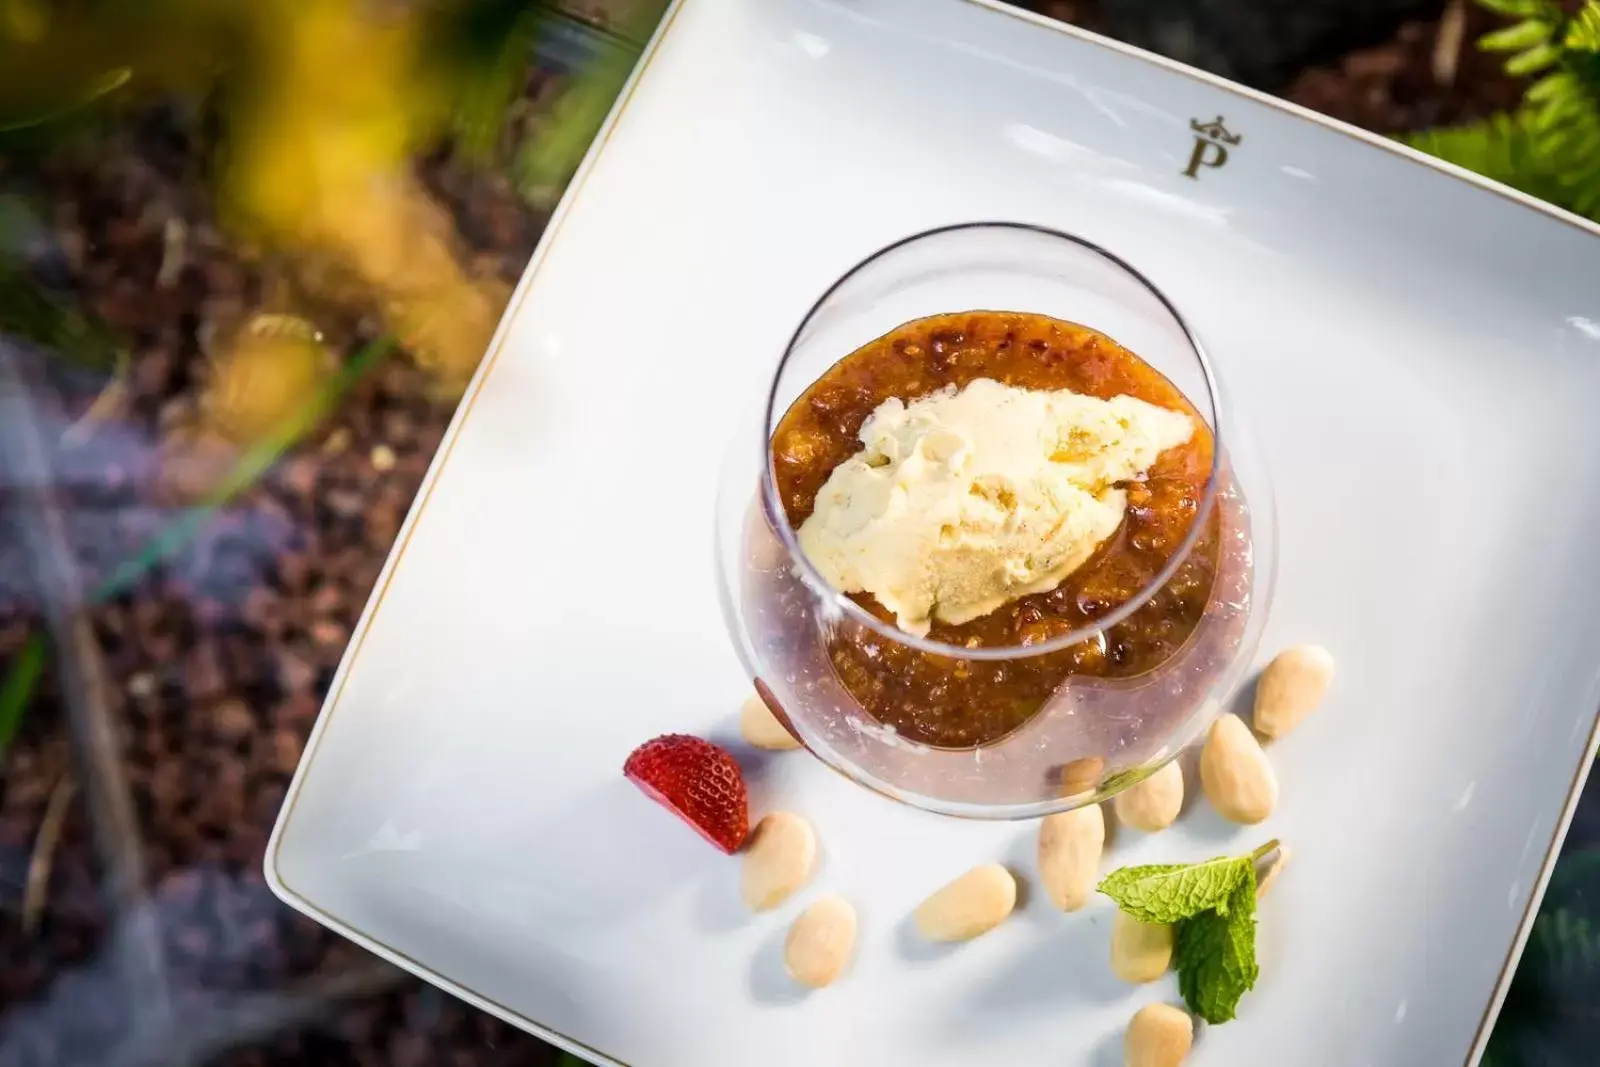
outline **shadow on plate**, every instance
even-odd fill
[[[797,1004],[807,999],[812,991],[796,982],[787,972],[783,957],[788,928],[786,924],[775,929],[762,943],[752,960],[749,985],[752,996],[760,1004],[772,1006],[787,1006]]]
[[[1124,1031],[1116,1030],[1106,1034],[1094,1045],[1085,1067],[1124,1067]]]
[[[975,1015],[991,1019],[996,1011],[1067,1011],[1075,1004],[1101,1005],[1126,1001],[1134,987],[1119,981],[1110,971],[1108,963],[1111,911],[1107,908],[1087,908],[1077,913],[1041,917],[1031,922],[1025,944],[1007,955],[1002,966],[986,975],[984,981],[967,1001],[968,1017],[959,1012],[949,1021],[960,1028],[973,1025]]]

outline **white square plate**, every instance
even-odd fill
[[[811,892],[759,919],[739,908],[736,869],[623,781],[623,757],[649,736],[677,729],[728,738],[746,688],[718,611],[712,556],[713,500],[727,437],[752,410],[788,334],[825,285],[873,248],[927,226],[1002,217],[1072,230],[1122,255],[1165,289],[1202,335],[1273,466],[1282,536],[1278,587],[1263,648],[1314,639],[1335,651],[1341,673],[1326,708],[1274,751],[1284,798],[1269,825],[1235,833],[1198,810],[1157,839],[1122,834],[1107,864],[1203,858],[1282,836],[1298,856],[1262,914],[1262,979],[1235,1023],[1206,1032],[1192,1062],[1204,1067],[1462,1064],[1477,1054],[1585,774],[1600,697],[1600,417],[1600,231],[1350,130],[1209,77],[980,0],[679,0],[553,222],[438,456],[346,656],[274,834],[266,873],[289,904],[474,1003],[591,1058],[649,1067],[1119,1063],[1122,1026],[1139,1003],[1175,997],[1171,983],[1121,988],[1105,966],[1110,903],[1061,916],[1036,896],[995,933],[946,953],[927,953],[905,936],[905,916],[926,893],[973,864],[1002,858],[1031,870],[1032,825],[964,823],[893,805],[795,753],[755,770],[753,807],[800,809],[817,825],[825,857]],[[854,967],[834,988],[800,998],[783,979],[776,956],[788,919],[821,888],[855,900],[863,925]],[[1186,175],[1202,125],[1220,117],[1239,142]]]

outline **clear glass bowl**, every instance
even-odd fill
[[[1176,309],[1148,279],[1111,253],[1072,235],[1026,224],[995,222],[954,225],[914,235],[870,255],[835,282],[804,318],[775,369],[759,426],[747,426],[731,445],[724,467],[717,516],[718,569],[724,613],[741,660],[766,701],[813,754],[858,783],[900,801],[945,814],[986,818],[1029,818],[1102,800],[1155,771],[1201,735],[1252,658],[1271,594],[1275,536],[1270,485],[1263,461],[1225,397],[1217,371]],[[974,310],[1027,312],[1078,323],[1106,334],[1162,373],[1187,396],[1214,433],[1216,462],[1188,538],[1146,588],[1089,626],[1041,643],[972,649],[914,636],[878,619],[824,581],[804,556],[778,499],[769,444],[791,403],[838,360],[903,324],[930,315]],[[1176,653],[1146,674],[1118,679],[1070,675],[1056,687],[1036,715],[1002,738],[975,747],[943,748],[920,743],[871,717],[839,682],[828,650],[848,641],[880,652],[938,656],[974,672],[1104,639],[1104,634],[1156,594],[1191,552],[1211,511],[1218,513],[1220,535],[1214,584],[1198,626]]]

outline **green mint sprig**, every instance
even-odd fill
[[[1148,865],[1118,869],[1103,879],[1098,888],[1138,922],[1176,926],[1175,966],[1181,991],[1189,1010],[1212,1025],[1231,1021],[1244,994],[1252,989],[1260,971],[1255,958],[1256,863],[1279,846],[1274,839],[1248,855],[1218,858],[1195,864]]]
[[[1259,971],[1255,953],[1255,927],[1256,879],[1252,867],[1247,877],[1240,880],[1229,900],[1226,916],[1215,910],[1203,912],[1178,922],[1175,961],[1180,991],[1191,1011],[1213,1025],[1235,1019],[1237,1006],[1245,993],[1254,987]]]

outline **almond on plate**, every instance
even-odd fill
[[[740,720],[740,733],[744,740],[756,748],[772,751],[786,751],[800,748],[800,743],[778,719],[759,694],[753,694],[741,705]]]
[[[784,949],[785,969],[798,983],[812,989],[825,987],[836,979],[849,961],[856,937],[857,919],[854,908],[840,896],[831,894],[814,901],[794,921],[786,938]]]
[[[1016,903],[1017,889],[1014,876],[1004,867],[992,864],[976,867],[945,886],[928,898],[915,910],[914,921],[919,931],[929,940],[940,942],[963,941],[976,937],[998,926],[1012,911]]]
[[[809,878],[814,868],[817,848],[814,831],[806,818],[787,812],[774,812],[764,817],[755,827],[744,854],[741,882],[741,897],[752,911],[762,911],[778,906]]]

